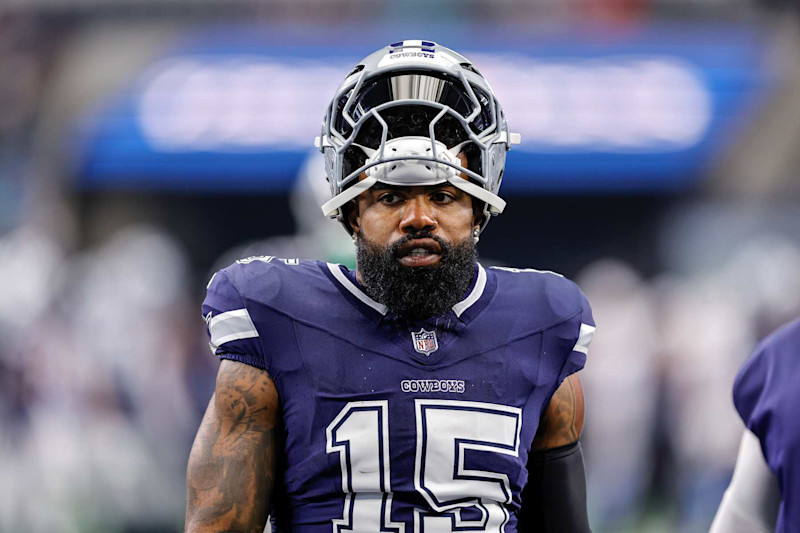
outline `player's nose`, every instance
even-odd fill
[[[419,195],[406,202],[403,215],[401,222],[401,229],[406,232],[410,233],[424,231],[429,231],[435,229],[437,225],[434,208],[430,201],[423,195]]]

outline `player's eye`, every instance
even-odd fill
[[[431,200],[437,203],[449,203],[455,200],[455,196],[451,193],[444,190],[434,192],[431,196]]]
[[[402,201],[402,197],[394,192],[384,192],[378,196],[378,201],[386,205],[393,205]]]

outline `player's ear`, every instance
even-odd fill
[[[356,200],[351,200],[341,207],[344,211],[344,217],[348,224],[353,234],[357,233],[360,229],[360,219],[358,207],[358,204]]]
[[[473,226],[480,228],[483,224],[485,216],[484,211],[485,204],[484,203],[473,198],[473,203],[472,201],[473,209]]]

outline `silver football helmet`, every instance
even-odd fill
[[[378,182],[401,186],[432,185],[448,182],[484,203],[483,229],[491,216],[501,214],[506,202],[498,196],[507,152],[511,145],[519,143],[519,135],[510,133],[500,105],[487,81],[467,59],[452,50],[429,41],[409,40],[391,44],[363,59],[345,79],[328,107],[316,145],[323,153],[326,174],[333,198],[322,205],[323,214],[342,222],[351,231],[343,217],[342,206]],[[399,135],[386,120],[399,105],[425,108],[426,123],[420,127],[426,135]],[[481,172],[471,170],[461,163],[460,155],[466,148],[479,155],[479,161],[472,166]],[[438,139],[436,131],[441,122],[454,135],[449,135],[450,146]],[[359,166],[352,163],[354,152],[364,162]],[[365,142],[361,129],[372,134],[372,140]],[[351,159],[345,171],[347,156]]]

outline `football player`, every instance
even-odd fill
[[[793,532],[800,531],[800,407],[800,320],[796,320],[779,329],[762,341],[741,369],[734,384],[734,404],[747,428],[742,439],[732,480],[724,495],[711,528],[711,533],[728,533]]]
[[[324,214],[338,219],[355,240],[358,267],[352,272],[340,265],[263,256],[246,258],[213,275],[203,307],[213,352],[222,359],[215,390],[193,446],[188,467],[187,532],[262,531],[269,513],[275,531],[308,532],[588,532],[583,459],[579,442],[585,412],[578,372],[582,367],[595,329],[589,304],[575,284],[556,273],[526,269],[482,267],[476,260],[476,242],[491,216],[501,213],[506,203],[498,196],[507,151],[519,138],[509,132],[501,107],[487,81],[465,57],[429,41],[402,41],[369,55],[349,73],[329,106],[317,144],[322,151],[333,198],[322,206]]]

